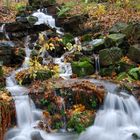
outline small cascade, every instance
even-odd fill
[[[79,37],[75,37],[74,40],[76,45],[81,45],[81,41],[80,41]]]
[[[0,28],[0,34],[3,34],[5,39],[10,40],[10,39],[7,33],[5,28],[5,24],[2,24]]]
[[[48,15],[45,9],[45,13],[44,13],[39,9],[37,12],[33,13],[33,17],[34,16],[38,18],[38,21],[34,24],[37,25],[44,24],[48,25],[52,28],[55,28],[57,33],[61,34],[62,35],[64,34],[61,32],[59,27],[56,27],[55,23],[55,19],[50,15]]]
[[[71,63],[67,63],[63,62],[64,60],[63,61],[63,56],[59,58],[54,58],[54,63],[59,65],[60,71],[60,75],[59,73],[60,77],[61,77],[65,79],[70,78],[70,77],[72,74],[72,70]]]
[[[68,132],[66,135],[60,134],[49,134],[44,131],[39,129],[38,127],[38,123],[42,118],[43,120],[43,114],[41,110],[36,109],[36,108],[33,102],[29,96],[28,97],[29,90],[25,87],[18,85],[15,79],[15,75],[17,71],[18,72],[29,67],[28,62],[29,64],[30,54],[31,50],[28,48],[29,40],[30,42],[30,38],[28,35],[27,38],[25,40],[25,45],[26,55],[25,60],[21,68],[11,73],[11,74],[6,80],[6,87],[7,89],[11,94],[14,100],[16,112],[17,123],[17,127],[11,129],[6,133],[5,138],[4,140],[57,140],[69,140],[73,139],[74,140],[76,136],[72,134],[68,134]],[[65,111],[65,104],[63,100],[62,99],[62,104],[61,109]],[[64,126],[64,130],[66,130],[66,120],[67,119],[63,118]]]
[[[134,135],[138,135],[136,136],[140,137],[140,108],[135,98],[131,95],[129,95],[125,92],[121,92],[116,94],[108,93],[107,95],[104,104],[103,109],[99,110],[96,116],[95,121],[93,126],[89,127],[86,131],[82,133],[79,139],[80,140],[134,140],[133,134]]]
[[[29,63],[31,51],[28,46],[29,45],[30,37],[31,36],[27,36],[25,39],[25,50],[26,56],[24,61],[22,67],[25,68],[29,67]]]
[[[97,54],[93,54],[95,61],[95,74],[97,74],[98,75],[100,71],[100,66],[99,55]]]

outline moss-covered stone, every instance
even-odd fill
[[[134,61],[140,63],[140,44],[138,44],[130,46],[128,53],[128,57]]]
[[[99,52],[100,64],[103,66],[108,66],[112,64],[114,64],[118,61],[119,61],[122,56],[122,50],[121,49],[117,47],[113,47],[113,48],[104,49],[100,51]]]
[[[94,72],[94,67],[90,62],[86,61],[81,62],[75,61],[77,62],[72,62],[72,69],[73,73],[77,75],[79,77],[81,77],[93,74]]]
[[[105,46],[108,47],[118,46],[123,43],[125,39],[125,35],[120,33],[116,34],[112,34],[108,35],[106,39],[105,40]]]

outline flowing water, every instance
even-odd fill
[[[100,71],[100,66],[99,55],[97,54],[93,54],[95,61],[95,74],[97,74],[98,75]]]
[[[59,75],[61,75],[59,76],[65,79],[70,78],[70,77],[72,74],[72,70],[71,63],[67,63],[63,62],[63,60],[64,62],[63,57],[59,57],[61,58],[54,58],[54,63],[59,65],[60,73]]]
[[[36,11],[38,12],[33,13],[33,17],[34,16],[38,18],[38,21],[34,24],[36,25],[45,24],[51,27],[51,28],[55,28],[57,33],[62,34],[63,36],[63,32],[61,32],[59,27],[56,27],[55,23],[55,19],[50,15],[49,15],[46,13],[44,13],[40,10]]]
[[[30,39],[30,38],[28,35],[25,41],[25,49],[26,55],[25,60],[21,68],[11,73],[11,74],[8,78],[7,76],[6,82],[7,86],[6,87],[9,92],[10,92],[13,98],[15,103],[16,115],[17,123],[17,127],[15,128],[10,129],[5,136],[5,140],[57,140],[75,140],[76,137],[78,137],[74,134],[65,133],[65,134],[58,133],[48,134],[45,132],[37,128],[37,122],[42,119],[43,115],[42,116],[42,111],[37,109],[36,108],[33,102],[29,96],[28,95],[29,91],[27,88],[18,85],[15,79],[15,75],[17,71],[18,72],[29,67],[29,62],[31,50],[28,47],[28,43]],[[65,104],[63,103],[62,107],[65,109]],[[64,119],[64,124],[65,122],[65,117]]]
[[[0,27],[0,33],[4,34],[5,39],[10,40],[10,39],[7,33],[5,28],[5,24],[2,24]]]
[[[103,108],[99,110],[96,116],[95,121],[93,126],[89,127],[86,131],[82,133],[79,139],[80,140],[134,140],[134,135],[140,136],[140,109],[138,104],[136,100],[133,96],[128,94],[125,92],[120,92],[117,94],[119,95],[108,92],[108,93],[105,100]]]
[[[37,128],[37,123],[42,117],[42,111],[37,109],[31,99],[28,95],[29,91],[27,88],[18,85],[15,79],[15,75],[17,71],[21,71],[29,67],[29,62],[31,50],[28,47],[28,43],[30,39],[28,36],[25,42],[25,47],[26,55],[25,60],[21,68],[12,73],[6,80],[7,84],[7,88],[10,92],[13,98],[15,103],[17,123],[16,127],[9,130],[5,136],[5,140],[135,140],[134,136],[140,137],[140,108],[135,98],[131,95],[126,92],[122,91],[122,92],[115,93],[114,89],[116,88],[116,85],[112,85],[109,83],[96,80],[90,80],[96,83],[102,83],[106,88],[108,92],[103,106],[97,113],[94,124],[90,127],[77,138],[77,135],[72,134],[68,133],[55,133],[49,134]],[[53,62],[60,66],[60,76],[65,77],[69,77],[72,73],[71,67],[70,63],[63,63],[63,57],[60,58],[55,58]],[[50,16],[39,11],[32,15],[38,17],[39,21],[35,24],[40,24],[44,23],[47,24],[53,28],[56,28],[59,33],[59,28],[55,26],[55,20]],[[96,65],[96,72],[100,71],[99,66],[99,59],[95,59],[97,64]],[[65,105],[63,101],[62,109],[65,109]],[[0,30],[4,31],[4,24]],[[78,41],[76,38],[75,40],[78,45]],[[102,40],[98,40],[98,44]],[[64,120],[65,123],[65,117]]]

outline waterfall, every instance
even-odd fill
[[[108,92],[108,93],[104,102],[104,104],[103,108],[99,110],[96,116],[94,123],[94,125],[90,127],[84,132],[81,135],[79,139],[80,140],[134,140],[134,139],[133,135],[137,135],[139,138],[140,134],[140,108],[136,100],[133,96],[123,92],[118,93],[118,94],[119,95]]]
[[[59,65],[60,73],[59,71],[60,75],[59,73],[60,77],[61,77],[65,79],[70,78],[70,77],[72,74],[72,70],[71,63],[66,63],[62,61],[64,61],[63,58],[64,60],[63,56],[59,58],[54,58],[54,63]]]
[[[8,131],[5,136],[5,140],[57,140],[71,140],[71,139],[75,140],[76,135],[66,134],[68,135],[56,134],[48,134],[44,131],[37,128],[37,124],[40,119],[43,118],[43,114],[41,110],[36,109],[34,103],[28,95],[29,91],[27,88],[22,86],[18,85],[15,79],[15,73],[23,70],[29,67],[30,51],[31,53],[31,51],[28,46],[30,39],[30,38],[28,35],[25,40],[25,49],[26,55],[25,60],[21,68],[13,72],[12,72],[10,76],[6,78],[6,87],[7,89],[11,94],[14,100],[16,112],[17,126],[16,128],[13,128]],[[62,108],[65,109],[64,100],[63,103]],[[64,119],[64,124],[65,122],[65,117]]]
[[[97,74],[98,75],[100,71],[100,66],[99,55],[97,54],[93,54],[95,61],[95,74]]]
[[[61,34],[62,36],[63,34],[63,32],[61,32],[59,27],[56,27],[55,23],[55,19],[50,15],[49,15],[45,12],[46,13],[41,12],[41,10],[36,11],[38,12],[33,13],[33,17],[34,16],[38,18],[38,21],[34,24],[37,25],[44,24],[48,25],[52,28],[55,28],[57,33]]]
[[[5,28],[5,24],[2,24],[0,28],[0,33],[4,34],[4,36],[7,40],[11,40],[10,39],[7,33]]]

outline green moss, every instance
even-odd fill
[[[78,77],[81,77],[93,74],[94,72],[94,68],[92,64],[90,62],[86,61],[81,62],[75,61],[77,62],[72,62],[72,69],[74,74],[77,74]]]

